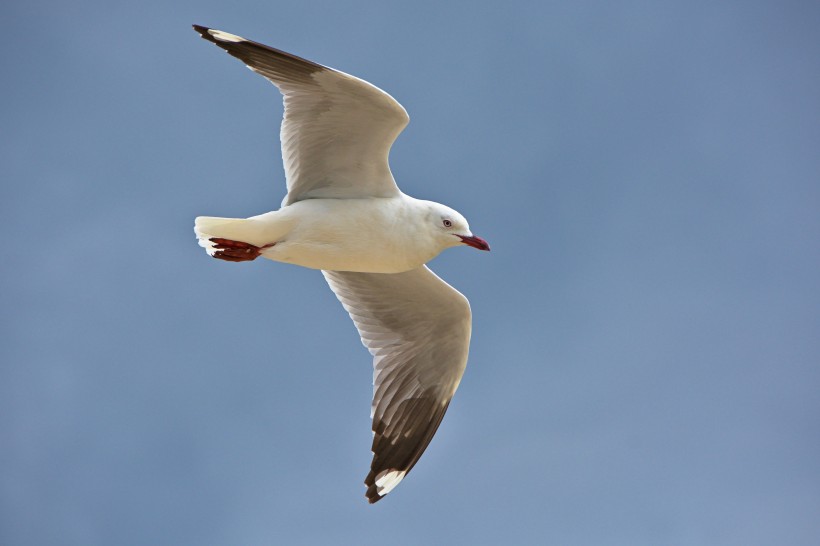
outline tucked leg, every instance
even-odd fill
[[[275,245],[275,243],[271,243],[263,246],[256,246],[248,243],[221,238],[214,237],[209,239],[214,244],[213,248],[218,249],[213,253],[213,257],[227,261],[236,262],[251,261],[259,257],[262,251]]]

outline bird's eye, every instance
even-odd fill
[[[448,228],[452,227],[452,221],[448,219],[444,219],[442,222],[444,227]]]

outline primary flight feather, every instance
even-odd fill
[[[372,403],[373,459],[365,481],[367,498],[372,504],[391,491],[414,466],[436,432],[466,367],[471,331],[471,312],[467,299],[424,265],[446,248],[465,244],[484,251],[490,246],[471,232],[464,216],[440,203],[415,199],[398,190],[387,161],[392,143],[410,120],[404,108],[387,93],[358,78],[229,33],[194,25],[194,29],[205,39],[227,51],[275,85],[284,96],[284,116],[280,135],[288,192],[279,210],[244,219],[197,217],[194,228],[199,242],[213,258],[236,262],[253,260],[259,257],[319,269],[354,322],[364,344],[373,356],[374,392]]]

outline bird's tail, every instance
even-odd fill
[[[254,219],[228,218],[200,216],[196,218],[194,229],[199,245],[206,249],[209,255],[213,256],[215,251],[214,242],[210,239],[217,238],[244,242],[254,245],[261,246],[270,242],[264,240],[264,233],[262,233],[258,224]]]

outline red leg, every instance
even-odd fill
[[[217,250],[212,257],[227,261],[236,262],[251,261],[259,257],[262,251],[275,245],[275,243],[271,243],[260,247],[248,243],[220,238],[213,237],[209,239]]]

